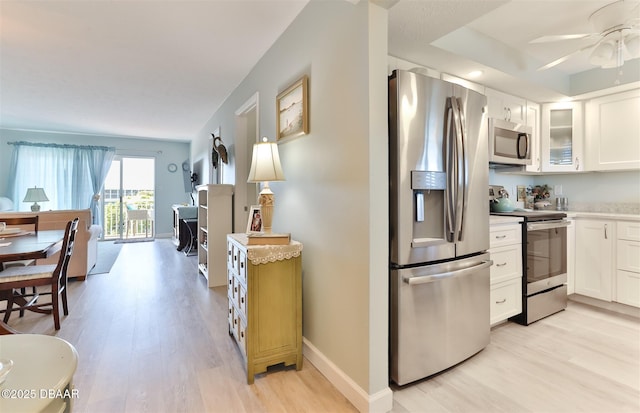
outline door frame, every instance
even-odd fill
[[[248,178],[249,170],[254,143],[259,141],[259,92],[257,92],[235,111],[235,134],[234,138],[236,147],[235,156],[236,163],[235,167],[236,181],[234,199],[234,232],[243,231],[246,226],[250,206],[257,204],[258,184],[254,184],[246,183]]]
[[[117,233],[115,238],[110,238],[110,240],[121,241],[125,241],[126,225],[125,216],[124,190],[123,186],[124,180],[124,159],[146,159],[153,160],[154,168],[152,168],[154,181],[153,184],[153,200],[154,210],[155,212],[156,198],[156,190],[155,167],[157,160],[156,156],[148,155],[119,154],[114,157],[113,162],[119,162],[119,180],[118,197],[119,221],[117,224]],[[106,203],[103,202],[101,211],[102,215],[103,229],[101,239],[105,239],[105,234],[106,232],[104,226],[106,225],[105,212]],[[145,240],[155,238],[155,218],[151,224],[151,233],[149,237],[141,238]],[[101,197],[103,200],[105,199],[104,192],[106,188],[103,186]],[[133,239],[137,241],[142,239]]]

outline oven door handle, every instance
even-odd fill
[[[476,272],[482,269],[487,268],[494,264],[492,260],[486,260],[488,261],[483,261],[478,265],[458,270],[448,272],[425,276],[405,277],[402,280],[410,285],[414,285],[440,281],[444,279],[449,278],[463,276],[467,275],[471,273]]]
[[[566,220],[556,220],[552,221],[547,221],[539,223],[527,223],[527,230],[530,231],[543,230],[557,228],[566,227],[570,225],[570,222]]]

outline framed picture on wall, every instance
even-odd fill
[[[277,141],[302,135],[309,133],[308,110],[308,77],[305,75],[278,95],[276,99],[276,112]]]
[[[261,212],[261,207],[258,205],[251,205],[248,220],[246,233],[248,234],[257,233],[261,233],[263,229],[262,217]]]

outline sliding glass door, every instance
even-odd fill
[[[103,201],[103,239],[108,240],[142,240],[154,238],[155,204],[155,158],[115,156],[105,182],[102,197]]]

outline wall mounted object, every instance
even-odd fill
[[[291,138],[309,133],[308,108],[308,77],[305,75],[281,93],[277,95],[276,102],[276,116],[277,141],[287,138]]]

